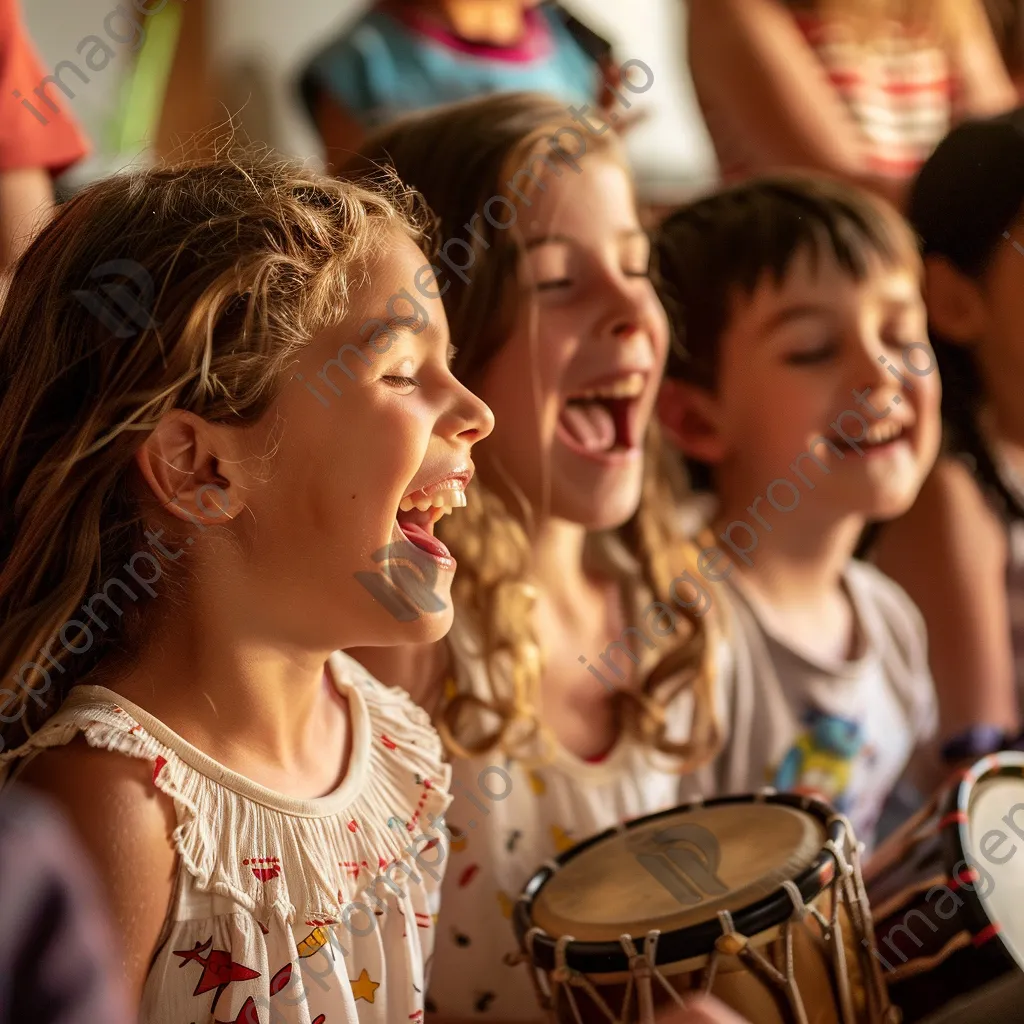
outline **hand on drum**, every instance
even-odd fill
[[[750,1024],[717,1000],[710,997],[700,996],[688,1001],[687,1009],[679,1009],[661,1014],[657,1017],[657,1024]]]

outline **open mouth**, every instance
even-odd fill
[[[848,441],[840,436],[840,446],[855,452],[859,449],[864,457],[883,455],[893,452],[899,444],[911,442],[913,427],[907,424],[886,421],[873,424],[863,439],[855,439]]]
[[[449,477],[439,482],[409,493],[402,499],[396,519],[403,534],[412,544],[429,554],[445,567],[455,569],[455,560],[446,546],[433,532],[436,523],[445,515],[451,513],[454,508],[465,507],[467,503],[465,489],[471,477],[471,472],[463,472]]]
[[[634,371],[619,376],[605,384],[584,390],[567,398],[559,416],[557,432],[560,439],[565,445],[578,454],[596,458],[638,449],[640,440],[639,420],[640,410],[640,399],[645,389],[647,378],[644,372]]]

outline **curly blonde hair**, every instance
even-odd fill
[[[69,200],[16,264],[0,330],[0,562],[0,668],[21,690],[4,690],[4,720],[27,734],[53,711],[71,687],[111,654],[130,652],[144,609],[134,603],[95,631],[95,643],[70,625],[87,595],[99,593],[110,573],[143,547],[144,526],[135,494],[134,454],[165,412],[186,409],[210,421],[242,425],[259,419],[284,385],[290,360],[318,331],[344,317],[367,266],[397,230],[420,242],[425,221],[413,195],[396,187],[374,190],[336,181],[262,151],[226,148],[221,155],[114,177],[89,186]],[[151,280],[153,301],[132,331],[90,311],[89,290],[98,275]]]
[[[373,135],[344,172],[360,178],[385,165],[422,195],[437,217],[436,238],[462,238],[470,226],[472,277],[451,275],[442,297],[458,349],[452,372],[472,388],[510,335],[517,311],[513,302],[520,254],[512,235],[479,215],[499,195],[509,205],[521,204],[538,185],[521,172],[551,158],[574,158],[562,148],[559,133],[573,132],[566,109],[555,100],[538,94],[521,93],[489,96],[403,119]],[[452,595],[463,633],[479,639],[478,655],[486,665],[490,691],[484,698],[467,692],[448,692],[436,721],[450,751],[464,757],[499,749],[525,757],[529,739],[548,736],[537,715],[542,659],[533,617],[536,589],[532,579],[530,528],[533,513],[523,500],[515,509],[477,480],[473,484],[475,496],[452,529],[442,527],[444,538],[459,562]],[[677,613],[689,623],[689,635],[663,656],[647,651],[637,667],[643,681],[637,691],[617,695],[627,729],[653,747],[682,758],[681,771],[708,760],[720,746],[719,727],[713,711],[711,654],[706,621],[689,609]],[[667,475],[673,469],[662,449],[655,423],[648,433],[641,503],[635,517],[616,533],[639,561],[645,586],[670,607],[669,586],[679,571],[695,564],[695,550],[673,526],[675,507]],[[690,737],[680,744],[667,737],[665,709],[684,690],[693,690],[695,710]],[[614,159],[628,172],[625,156],[613,131],[586,138],[584,161],[597,154]],[[481,718],[495,723],[479,734]]]

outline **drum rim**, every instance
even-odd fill
[[[534,899],[556,872],[549,866],[552,862],[560,868],[593,846],[622,832],[686,811],[707,807],[757,803],[778,804],[810,813],[823,824],[829,840],[842,850],[848,833],[844,819],[827,804],[808,795],[769,792],[735,795],[695,801],[613,826],[562,853],[536,871],[526,883],[513,908],[513,924],[520,947],[526,950],[526,935],[534,926],[530,916]],[[716,941],[725,933],[720,920],[716,917],[700,924],[661,933],[658,938],[655,961],[658,966],[708,956],[714,951]],[[610,940],[602,942],[574,940],[566,944],[565,961],[568,969],[589,975],[622,973],[629,970],[629,958],[619,942]],[[731,914],[735,931],[749,937],[781,925],[793,915],[793,901],[781,885],[777,891]],[[808,903],[820,895],[840,869],[837,857],[824,845],[815,860],[793,880],[804,901]],[[532,944],[532,963],[537,968],[550,971],[556,967],[556,943],[559,937],[537,929]],[[646,935],[632,936],[637,953],[643,955],[646,944]]]
[[[971,875],[971,860],[968,856],[970,821],[968,815],[971,798],[980,782],[1004,774],[1024,779],[1024,752],[1002,751],[987,755],[959,773],[944,806],[940,826],[946,838],[947,850],[952,856],[953,869],[962,861],[968,866],[950,878],[960,884],[955,893],[970,906],[975,925],[970,931],[974,947],[980,950],[998,950],[1006,960],[1007,964],[1024,971],[1024,958],[1014,954],[1003,935],[1001,924],[990,916],[984,902],[973,887]],[[994,938],[1001,940],[995,944],[990,941]]]

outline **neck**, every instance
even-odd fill
[[[550,518],[537,522],[533,537],[532,550],[533,574],[538,583],[557,606],[572,607],[578,604],[581,590],[588,582],[584,566],[584,551],[587,535],[586,527],[562,519]]]
[[[502,46],[515,45],[521,38],[524,31],[526,14],[521,0],[429,0],[429,3],[420,3],[413,5],[417,12],[437,22],[456,35],[472,42]]]
[[[863,516],[854,515],[826,520],[800,516],[799,508],[791,513],[779,513],[762,502],[759,511],[770,530],[738,502],[723,501],[715,520],[716,542],[731,560],[746,582],[777,607],[800,606],[829,597],[839,588],[843,572],[852,557],[865,523]],[[734,522],[747,522],[756,533],[756,546],[747,530],[735,526],[730,535],[738,548],[746,553],[749,565],[720,538]]]
[[[212,594],[192,594],[178,606],[169,608],[167,599],[155,601],[142,649],[128,668],[91,681],[104,683],[144,708],[198,748],[229,764],[258,762],[287,771],[309,763],[310,740],[338,724],[331,711],[341,706],[336,691],[323,677],[329,652],[295,648],[254,634],[230,612],[231,602],[216,599]]]

